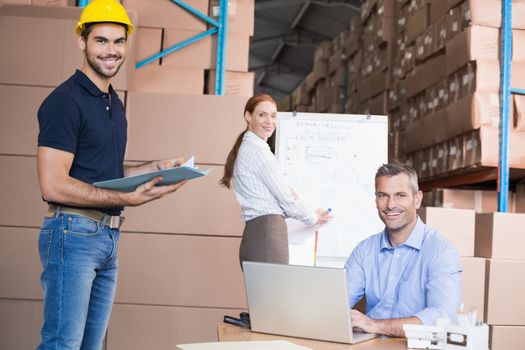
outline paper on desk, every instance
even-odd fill
[[[280,340],[274,341],[250,341],[228,342],[215,342],[205,343],[185,344],[177,345],[178,348],[182,350],[253,350],[312,350],[311,348],[300,346],[288,341]]]

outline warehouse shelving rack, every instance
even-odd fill
[[[525,94],[525,89],[513,88],[511,86],[512,32],[512,0],[502,0],[501,25],[500,80],[500,114],[499,137],[499,163],[498,167],[477,166],[452,172],[445,177],[440,177],[423,181],[420,187],[424,190],[441,187],[452,187],[472,185],[489,182],[496,180],[498,192],[498,212],[508,212],[508,194],[511,181],[518,182],[525,177],[525,169],[511,169],[509,165],[509,133],[511,120],[510,111],[510,98],[511,94]]]
[[[228,9],[227,0],[219,0],[219,16],[217,21],[182,1],[180,0],[169,0],[175,5],[179,6],[188,12],[193,15],[213,26],[211,29],[184,40],[158,53],[156,53],[136,63],[135,68],[138,69],[148,64],[185,47],[206,37],[217,34],[217,51],[215,93],[217,95],[223,95],[224,91],[225,63],[225,54],[227,27]],[[88,4],[89,0],[79,0],[78,5],[83,8]]]

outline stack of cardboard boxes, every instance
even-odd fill
[[[522,296],[525,292],[525,285],[521,278],[525,273],[525,255],[517,242],[521,242],[523,238],[520,230],[515,228],[522,227],[525,223],[525,214],[505,213],[476,213],[471,209],[439,208],[428,207],[418,210],[418,214],[427,225],[436,229],[445,236],[450,243],[460,252],[463,269],[463,285],[462,300],[465,312],[476,310],[479,319],[490,325],[490,348],[494,350],[501,350],[519,348],[525,340],[525,303]]]
[[[405,150],[409,161],[415,164],[421,178],[429,178],[476,165],[497,165],[498,152],[499,102],[499,33],[501,1],[449,1],[445,8],[442,1],[431,1],[426,4],[427,17],[436,20],[415,39],[416,66],[406,77],[406,94],[408,109]],[[524,73],[521,53],[523,45],[515,39],[521,36],[522,20],[515,20],[513,24],[515,37],[512,70],[512,85],[517,86]],[[512,130],[510,140],[510,161],[512,167],[524,167],[518,151],[525,141],[525,135]],[[514,13],[524,13],[525,8],[518,3],[514,8]]]
[[[525,214],[503,213],[482,213],[476,215],[475,255],[486,258],[486,266],[485,305],[484,320],[490,327],[491,350],[510,349],[522,347],[525,340],[525,300],[523,296],[525,292],[525,284],[522,277],[525,273],[525,254],[520,244],[523,240],[522,232],[518,228],[525,224]]]
[[[217,340],[216,327],[225,314],[235,315],[247,308],[238,253],[243,224],[233,192],[219,186],[223,165],[236,137],[245,127],[242,111],[248,95],[252,94],[253,74],[248,72],[248,43],[253,31],[253,1],[230,1],[227,46],[227,96],[204,95],[206,70],[211,81],[214,65],[214,38],[199,42],[138,70],[134,68],[134,62],[205,29],[205,25],[170,1],[146,1],[124,1],[137,28],[129,38],[128,59],[112,83],[125,105],[128,121],[128,145],[125,159],[130,163],[170,157],[195,155],[199,167],[215,165],[215,169],[207,176],[190,182],[174,194],[155,202],[125,210],[126,221],[120,241],[118,289],[108,331],[105,349],[171,349],[175,344]],[[28,349],[37,347],[42,319],[42,292],[39,279],[42,269],[38,254],[39,227],[48,206],[42,201],[36,172],[37,110],[47,95],[82,66],[83,55],[78,46],[74,30],[81,8],[0,4],[0,45],[5,49],[0,56],[0,103],[2,107],[0,135],[0,162],[3,170],[0,175],[4,201],[0,216],[0,349]],[[214,2],[196,0],[187,2],[204,13],[213,13]]]
[[[478,165],[497,166],[498,158],[500,40],[501,0],[396,0],[363,0],[361,4],[361,16],[351,20],[350,29],[334,39],[333,44],[323,42],[316,53],[314,68],[318,68],[319,51],[327,52],[326,47],[336,48],[336,42],[345,41],[338,46],[359,48],[345,52],[344,70],[339,74],[348,76],[343,85],[325,83],[320,85],[311,99],[303,98],[302,102],[312,101],[310,105],[296,105],[293,100],[280,106],[286,109],[301,111],[388,114],[390,122],[389,135],[389,155],[391,160],[407,160],[415,165],[422,180]],[[525,34],[525,3],[517,1],[513,7],[513,45],[511,85],[519,88],[525,77],[525,63],[523,38]],[[525,145],[524,97],[517,96],[511,104],[510,167],[525,167],[520,151]],[[327,109],[328,104],[319,99],[337,95],[344,103],[338,108]],[[308,93],[309,82],[325,81],[319,77],[321,70],[314,70],[305,81]],[[331,71],[339,72],[337,68],[322,71],[329,82]]]
[[[215,75],[217,36],[209,36],[133,71],[130,83],[130,91],[159,92],[183,94],[215,94]],[[141,61],[211,28],[205,22],[171,2],[158,0],[154,1],[124,0],[123,5],[127,8],[135,10],[139,16],[139,24],[136,35],[136,47],[134,61]],[[226,66],[224,95],[253,96],[254,72],[248,72],[249,44],[254,28],[253,23],[254,1],[230,0],[228,4],[228,18],[226,46]],[[218,19],[218,0],[192,0],[185,2],[191,7],[215,19]]]

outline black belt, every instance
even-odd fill
[[[52,217],[59,213],[63,213],[82,216],[90,219],[96,222],[107,226],[112,229],[119,229],[123,223],[125,219],[123,216],[112,216],[97,210],[92,209],[76,208],[51,204],[50,203],[46,217]]]

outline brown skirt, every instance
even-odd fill
[[[270,214],[272,215],[264,215],[253,219],[246,222],[240,247],[239,256],[241,267],[243,261],[251,261],[289,264],[288,237],[287,226],[284,218],[280,215]]]

